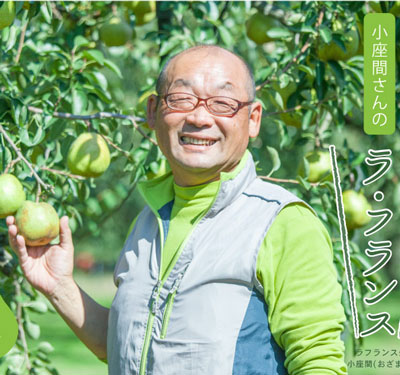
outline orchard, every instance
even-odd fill
[[[6,363],[7,375],[26,374],[58,374],[48,357],[52,349],[51,343],[40,341],[40,327],[31,318],[32,311],[47,315],[52,308],[24,279],[16,257],[9,246],[5,221],[7,215],[15,215],[27,240],[34,244],[57,241],[59,217],[68,216],[79,256],[79,242],[100,238],[103,249],[98,259],[111,267],[115,263],[129,227],[140,207],[135,188],[139,181],[156,177],[168,171],[169,167],[157,146],[155,136],[146,123],[146,100],[154,91],[159,69],[168,58],[189,47],[200,44],[216,44],[236,52],[246,60],[254,72],[258,99],[263,105],[263,120],[260,134],[248,147],[254,156],[260,178],[283,186],[310,203],[328,230],[333,243],[334,260],[343,289],[343,303],[347,317],[346,334],[351,337],[353,328],[329,156],[329,145],[335,145],[343,192],[347,190],[345,202],[353,273],[360,310],[363,297],[371,294],[364,284],[367,279],[382,287],[382,277],[394,277],[400,258],[395,255],[384,273],[362,276],[371,263],[364,253],[367,240],[362,235],[369,226],[369,217],[358,214],[359,210],[390,208],[396,215],[378,237],[399,244],[400,238],[394,224],[400,205],[400,139],[398,135],[399,119],[394,136],[368,136],[362,131],[363,87],[362,22],[368,12],[391,12],[398,18],[399,2],[260,2],[167,2],[110,2],[51,2],[0,2],[0,294],[16,318],[19,330],[17,343],[0,362]],[[369,149],[392,149],[392,169],[370,189],[361,182],[376,171],[363,162]],[[376,189],[385,193],[385,201],[378,203],[372,199]],[[361,330],[372,324],[362,316]],[[36,346],[28,346],[27,336],[35,340]],[[86,254],[82,259],[89,259],[92,268],[94,260]],[[397,88],[396,103],[400,102]],[[44,218],[39,224],[35,217]],[[400,21],[396,18],[397,31]]]

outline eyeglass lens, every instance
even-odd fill
[[[194,109],[197,105],[199,101],[198,98],[189,94],[179,93],[167,95],[166,99],[168,106],[172,109],[183,111],[190,111]],[[239,105],[235,100],[225,97],[214,97],[206,99],[206,105],[209,110],[214,113],[219,114],[231,114],[236,112]]]

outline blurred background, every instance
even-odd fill
[[[168,166],[154,143],[155,137],[145,122],[146,99],[153,93],[159,69],[168,58],[184,49],[197,44],[217,44],[240,54],[253,69],[257,87],[257,99],[262,103],[264,113],[261,133],[249,146],[257,162],[257,172],[263,179],[281,184],[311,204],[331,235],[338,278],[344,289],[343,302],[347,317],[345,336],[346,344],[346,361],[369,360],[361,348],[378,349],[382,352],[372,360],[383,360],[386,366],[371,370],[349,365],[349,374],[399,374],[400,363],[388,367],[382,349],[397,349],[400,362],[400,348],[397,333],[400,316],[397,306],[400,300],[397,288],[375,306],[367,307],[362,301],[363,297],[372,295],[363,283],[368,280],[382,290],[390,281],[399,277],[400,256],[398,227],[400,199],[399,120],[394,136],[368,136],[363,131],[363,19],[366,13],[391,12],[399,27],[400,1],[364,2],[267,1],[229,2],[198,1],[128,2],[95,1],[89,2],[31,2],[0,3],[0,123],[5,131],[0,134],[0,171],[14,174],[22,183],[29,200],[39,199],[51,203],[60,215],[69,215],[76,248],[75,274],[78,284],[104,306],[110,306],[115,292],[112,273],[131,223],[144,204],[136,189],[136,182],[166,173]],[[107,374],[107,367],[84,347],[43,297],[27,284],[7,243],[5,221],[0,219],[0,293],[13,311],[23,311],[18,317],[27,335],[26,343],[19,337],[17,344],[8,355],[0,359],[0,374]],[[366,317],[366,313],[388,311],[396,333],[393,337],[383,330],[363,340],[354,340],[351,315],[328,148],[331,144],[335,145],[343,190],[357,192],[356,196],[346,202],[347,225],[361,331],[373,325]],[[100,134],[107,142],[111,155],[111,166],[99,178],[84,178],[69,172],[66,161],[71,144],[79,135],[88,131]],[[391,240],[393,256],[383,269],[366,278],[361,274],[375,263],[364,254],[370,240],[362,233],[374,223],[364,212],[371,209],[389,208],[395,213],[390,223],[373,237],[374,241]],[[392,149],[393,167],[377,182],[364,188],[362,181],[376,171],[363,161],[370,149]],[[46,184],[53,185],[54,193],[41,187],[26,163],[22,162],[5,136],[5,132]],[[89,116],[100,112],[111,113],[107,117],[79,119],[81,115]],[[380,189],[386,197],[381,203],[374,201],[373,194]],[[400,60],[400,51],[396,34],[396,68]],[[399,88],[396,84],[396,103],[399,102]]]

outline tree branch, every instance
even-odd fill
[[[55,111],[49,115],[56,118],[61,118],[71,120],[89,120],[107,118],[111,118],[126,119],[130,120],[135,128],[143,137],[147,139],[153,144],[157,146],[157,142],[146,134],[137,124],[136,121],[144,122],[145,119],[129,115],[125,115],[116,113],[104,112],[100,112],[90,115],[74,115],[72,114]],[[39,108],[31,106],[28,106],[28,110],[34,113],[45,114],[43,110]]]
[[[31,171],[33,175],[38,183],[38,184],[42,185],[45,190],[48,190],[54,193],[54,187],[50,185],[43,182],[43,181],[35,171],[30,162],[29,163],[25,157],[24,157],[19,149],[11,139],[1,124],[0,125],[0,131],[4,136],[7,141],[14,150],[19,158],[26,164]]]
[[[15,64],[18,64],[21,54],[24,43],[25,36],[28,24],[28,21],[27,21],[22,29],[19,42],[18,48],[15,60]]]
[[[100,135],[110,146],[114,148],[118,151],[120,152],[126,157],[130,160],[133,161],[132,155],[128,152],[122,149],[111,141],[109,138],[101,134]]]
[[[287,71],[288,71],[291,66],[298,62],[299,58],[304,54],[311,45],[312,40],[314,36],[311,34],[308,38],[306,42],[300,50],[300,52],[295,56],[292,59],[281,71],[278,76],[285,73]],[[258,91],[264,87],[265,86],[269,84],[275,79],[276,79],[276,76],[274,76],[269,78],[265,81],[256,87],[256,91]],[[323,7],[319,14],[319,16],[317,22],[315,26],[318,31],[320,25],[321,25],[325,11],[325,7],[324,9]]]
[[[29,355],[29,351],[26,338],[22,320],[22,305],[20,301],[19,300],[21,297],[21,288],[16,278],[13,282],[16,291],[17,311],[17,315],[16,317],[18,325],[19,332],[19,336],[21,340],[24,351],[24,355],[26,363],[27,370],[31,370],[32,366],[30,362]]]
[[[65,176],[71,178],[80,180],[84,180],[85,178],[81,176],[73,174],[71,174],[67,172],[50,168],[45,166],[41,166],[43,167],[38,167],[42,170],[47,171],[51,173]]]
[[[8,173],[9,170],[16,164],[20,161],[20,157],[18,155],[18,157],[10,162],[6,167],[4,171],[4,174]]]
[[[304,106],[300,104],[297,106],[280,111],[277,111],[265,113],[261,116],[264,117],[278,115],[284,113],[292,112],[304,108]],[[318,106],[323,103],[336,98],[336,96],[332,96],[323,99],[317,102],[308,103],[309,105]]]

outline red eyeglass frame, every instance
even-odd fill
[[[194,110],[198,107],[201,102],[205,102],[205,107],[208,112],[213,115],[221,117],[233,117],[239,110],[245,106],[252,104],[254,100],[246,102],[242,102],[236,99],[230,97],[222,96],[214,96],[207,98],[201,98],[193,94],[181,92],[173,92],[175,93],[170,93],[166,94],[161,97],[165,102],[168,108],[175,112],[180,113],[186,113],[190,112]],[[234,101],[238,104],[238,108],[231,114],[218,114],[211,111],[208,106],[207,102],[209,99],[213,99],[214,98],[224,98],[229,99]],[[191,96],[196,98],[197,99],[197,103],[194,108],[191,109],[186,111],[182,110],[178,110],[170,107],[168,104],[167,97],[176,94],[183,94]]]

